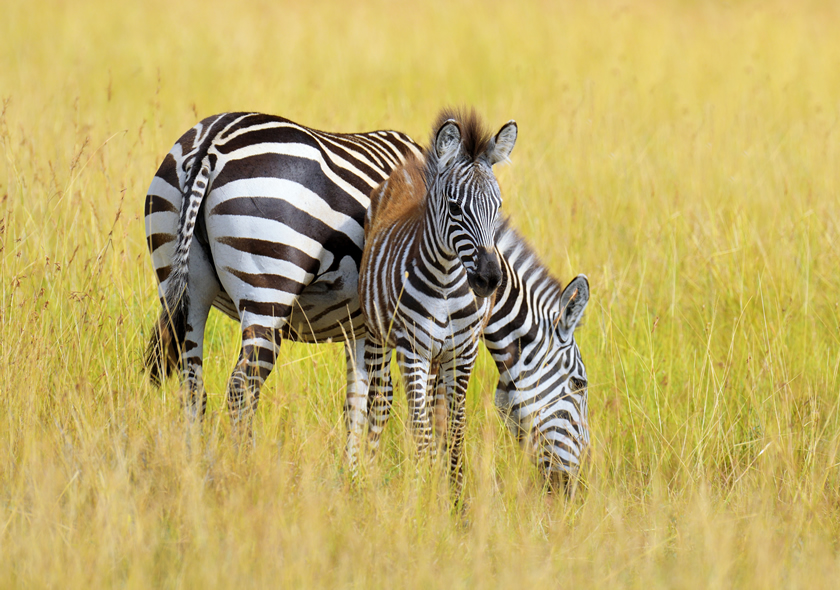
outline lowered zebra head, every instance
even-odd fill
[[[474,110],[466,114],[443,111],[435,128],[432,146],[427,155],[426,178],[431,206],[435,212],[436,231],[445,249],[458,257],[464,266],[471,289],[479,297],[489,297],[498,286],[502,276],[494,240],[501,199],[500,189],[492,170],[494,164],[507,160],[514,146],[517,135],[517,125],[513,120],[504,125],[494,137],[487,133]]]
[[[517,268],[509,268],[513,286],[519,288],[520,293],[536,293],[534,297],[516,308],[516,315],[529,314],[514,326],[503,321],[498,328],[491,324],[485,332],[485,341],[499,364],[500,378],[495,401],[511,429],[553,489],[569,491],[568,481],[578,473],[588,453],[589,437],[587,399],[587,375],[574,335],[589,300],[589,284],[585,275],[579,275],[563,289],[555,291],[552,287],[555,283],[534,255],[515,240],[511,249],[511,232],[507,230],[499,249],[505,253],[506,265],[513,264]],[[511,302],[496,301],[503,308],[511,308]],[[528,276],[520,274],[523,267],[528,269]],[[523,279],[531,284],[518,284]]]
[[[576,475],[587,454],[589,441],[587,401],[587,374],[574,335],[589,300],[589,284],[585,275],[579,275],[568,284],[561,294],[559,304],[560,308],[550,322],[540,353],[534,355],[542,366],[542,377],[536,387],[544,390],[536,396],[538,400],[533,408],[531,434],[538,466],[554,489],[566,486],[570,477]]]

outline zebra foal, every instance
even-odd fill
[[[392,398],[389,363],[392,352],[396,350],[408,400],[410,428],[420,455],[427,452],[432,441],[431,400],[428,393],[435,377],[446,392],[448,415],[447,437],[450,456],[450,476],[456,499],[463,488],[462,452],[464,433],[466,389],[477,354],[480,333],[491,313],[492,296],[503,277],[495,243],[501,194],[491,166],[507,159],[515,143],[518,128],[513,120],[503,126],[494,137],[485,131],[475,112],[463,113],[444,111],[440,116],[424,161],[412,156],[371,194],[371,204],[365,219],[365,246],[360,269],[359,288],[360,304],[368,330],[363,361],[372,391],[347,402],[350,409],[348,453],[354,474],[359,439],[368,406],[378,415],[387,414]],[[372,428],[374,442],[379,433]]]

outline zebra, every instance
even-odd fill
[[[395,131],[341,134],[318,131],[277,116],[258,113],[225,113],[205,118],[181,136],[163,160],[152,181],[145,199],[145,232],[163,308],[150,336],[145,361],[151,381],[156,384],[173,372],[180,372],[184,408],[192,419],[200,419],[207,405],[202,376],[204,328],[211,306],[242,324],[243,343],[228,389],[228,407],[233,419],[256,407],[260,386],[273,366],[280,339],[304,342],[340,341],[345,343],[348,413],[365,377],[357,360],[364,356],[365,327],[358,300],[358,271],[364,240],[363,225],[371,191],[409,156],[423,156],[420,147],[405,134]],[[519,421],[518,440],[523,441],[553,414],[561,417],[563,445],[544,445],[546,476],[570,476],[577,471],[589,441],[586,373],[573,338],[562,350],[553,328],[560,311],[557,282],[505,219],[495,235],[503,277],[483,340],[501,373],[495,399],[508,424]],[[270,319],[280,326],[279,339],[258,342],[248,339],[254,309],[273,312]],[[252,384],[250,404],[243,407],[243,384]],[[186,256],[175,257],[180,243],[186,248]],[[573,367],[566,364],[570,349]]]
[[[502,277],[494,241],[502,195],[491,166],[508,158],[517,138],[517,124],[511,120],[493,137],[485,131],[474,110],[467,112],[442,111],[424,162],[412,156],[371,194],[371,203],[365,219],[365,246],[360,268],[359,297],[367,328],[364,365],[373,390],[362,403],[351,404],[348,452],[354,472],[356,439],[364,422],[364,410],[382,396],[386,399],[380,405],[390,406],[392,392],[390,369],[391,353],[396,350],[409,404],[409,425],[421,456],[430,448],[432,439],[431,404],[426,394],[435,378],[445,391],[449,420],[445,440],[449,440],[450,478],[455,499],[460,498],[464,477],[461,457],[464,437],[466,389],[478,350],[478,335],[489,317],[493,295]]]
[[[574,492],[573,480],[589,452],[588,381],[585,366],[574,335],[591,297],[587,275],[578,275],[564,287],[553,277],[530,247],[505,219],[495,237],[502,267],[502,279],[490,320],[483,332],[484,342],[498,369],[500,376],[495,395],[495,404],[509,428],[525,451],[533,458],[551,489],[565,489],[569,494]]]

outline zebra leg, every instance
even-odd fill
[[[349,341],[345,342],[345,352],[347,367],[347,393],[344,408],[345,423],[347,430],[346,457],[351,477],[355,480],[358,476],[358,465],[361,442],[365,423],[367,419],[368,399],[368,375],[365,360],[365,339],[358,339],[353,342]]]
[[[182,386],[181,403],[190,422],[201,421],[206,411],[207,394],[204,388],[203,375],[203,344],[206,322],[213,303],[222,288],[216,279],[212,264],[203,248],[195,247],[190,258],[188,292],[187,329],[183,346],[181,348],[181,382]]]
[[[238,361],[228,384],[227,401],[233,431],[237,435],[251,436],[253,416],[257,407],[261,388],[274,366],[280,347],[280,329],[253,324],[243,328],[242,345]]]
[[[446,388],[440,374],[440,366],[438,365],[432,369],[433,375],[430,381],[431,386],[428,394],[429,399],[433,400],[433,409],[432,413],[436,446],[437,450],[442,453],[446,451],[447,445],[446,439],[448,414],[446,398]]]
[[[457,503],[460,499],[464,484],[464,467],[463,452],[466,422],[466,412],[465,405],[467,388],[475,359],[475,350],[466,350],[450,359],[441,366],[441,373],[446,394],[448,420],[446,437],[449,456],[450,483],[454,502]]]
[[[372,453],[377,450],[382,433],[389,418],[393,400],[393,387],[390,366],[393,351],[385,345],[375,342],[369,335],[365,348],[365,363],[369,376],[370,390],[368,394],[366,411],[368,419],[368,443]]]
[[[427,396],[431,367],[430,361],[416,354],[410,345],[398,344],[397,348],[399,364],[405,386],[409,412],[409,429],[415,441],[418,456],[424,456],[430,453],[434,455],[435,450],[432,444],[431,405]]]

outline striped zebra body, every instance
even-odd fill
[[[464,435],[466,390],[478,349],[479,335],[492,307],[491,297],[502,278],[494,241],[501,198],[499,188],[491,169],[496,162],[506,160],[515,142],[516,125],[510,121],[493,139],[482,130],[475,114],[443,113],[438,121],[432,149],[428,150],[425,162],[412,157],[371,194],[371,203],[365,222],[365,248],[360,271],[360,299],[368,330],[364,362],[370,381],[370,394],[348,399],[348,454],[354,475],[359,441],[368,407],[374,407],[373,416],[388,415],[392,399],[390,357],[396,350],[409,406],[409,426],[421,455],[429,449],[432,440],[431,399],[427,394],[435,377],[445,392],[449,421],[446,431],[450,458],[450,473],[456,499],[463,486],[462,444]],[[371,424],[372,445],[376,444],[379,431],[375,418]]]
[[[365,327],[358,300],[358,272],[364,241],[363,225],[371,190],[382,182],[409,154],[420,155],[420,148],[406,135],[392,131],[345,135],[318,132],[281,118],[255,113],[228,113],[205,119],[179,139],[162,163],[148,191],[145,206],[146,235],[164,309],[152,335],[146,361],[153,381],[180,369],[187,409],[200,418],[205,402],[201,373],[203,326],[211,306],[242,323],[241,302],[288,302],[288,292],[298,293],[281,328],[281,337],[303,342],[346,341],[349,404],[367,379],[360,361],[364,353]],[[530,279],[550,275],[506,221],[496,235],[503,277],[484,337],[501,373],[495,400],[508,416],[520,381],[535,401],[517,411],[522,420],[513,432],[530,432],[527,420],[569,396],[569,379],[539,378],[539,373],[565,375],[559,343],[543,325],[559,315],[559,310],[542,303],[546,289]],[[186,288],[181,299],[166,300],[172,288],[178,240],[192,210],[196,210],[193,240],[187,244]],[[565,433],[583,450],[589,437],[585,419],[586,388],[578,391],[577,414],[583,418]],[[197,209],[183,206],[192,197],[206,159],[209,174]],[[262,274],[276,279],[276,293],[264,286],[253,286],[246,279]],[[245,343],[228,389],[229,407],[236,392],[234,380],[245,356]],[[273,362],[273,349],[260,361],[258,374],[267,375],[266,357]],[[576,461],[557,458],[551,464],[574,468]],[[537,368],[529,353],[548,360]],[[240,214],[226,212],[241,204]]]
[[[186,394],[185,402],[190,415],[202,416],[206,402],[201,373],[204,325],[212,305],[241,322],[242,348],[228,387],[228,407],[235,425],[243,421],[246,431],[259,397],[259,389],[273,367],[282,338],[310,342],[364,337],[364,326],[357,295],[358,265],[362,255],[364,217],[370,193],[407,154],[420,154],[416,144],[403,134],[389,131],[347,135],[319,132],[277,117],[253,113],[231,113],[205,119],[176,143],[152,182],[146,200],[146,232],[159,284],[163,311],[146,356],[154,377],[180,363]]]

